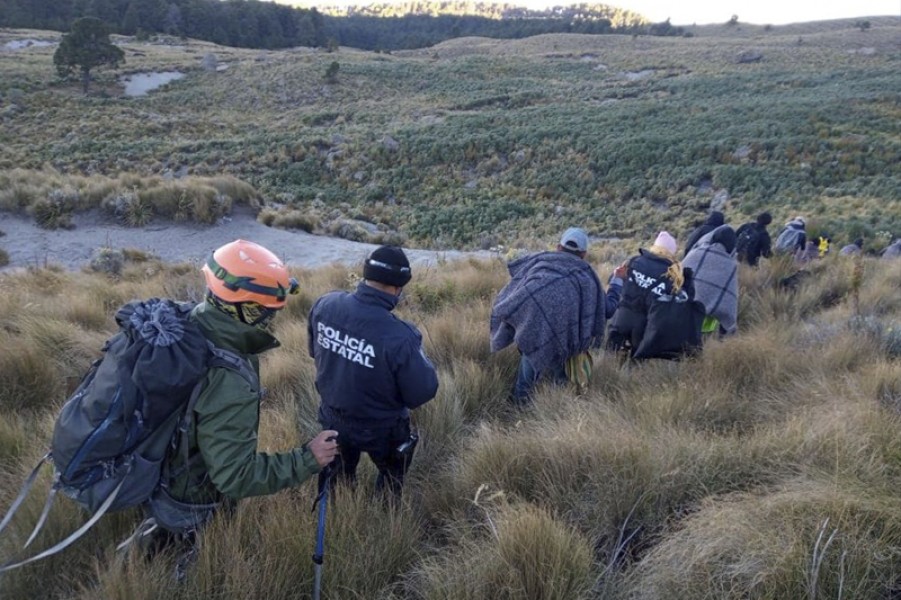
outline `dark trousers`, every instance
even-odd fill
[[[630,356],[634,355],[642,341],[647,324],[646,315],[625,307],[620,306],[614,316],[607,333],[606,350],[613,352],[627,351]]]
[[[409,439],[410,433],[409,419],[404,418],[389,426],[369,427],[365,422],[336,419],[321,419],[322,428],[336,430],[339,434],[337,440],[341,451],[332,464],[333,476],[332,481],[341,480],[354,485],[356,479],[356,470],[363,452],[367,453],[379,472],[376,482],[376,489],[380,491],[386,489],[395,495],[399,495],[403,485],[405,473],[409,467],[409,455],[403,457],[396,449]]]
[[[522,354],[511,398],[512,402],[516,405],[521,406],[527,405],[531,400],[532,393],[539,380],[543,377],[547,378],[555,384],[565,384],[568,380],[566,375],[565,364],[561,363],[553,365],[542,372],[538,372],[524,354]]]

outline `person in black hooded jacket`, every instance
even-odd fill
[[[640,249],[639,254],[628,261],[628,276],[625,282],[620,303],[610,322],[608,330],[606,349],[613,351],[629,350],[630,355],[634,355],[644,336],[650,304],[656,297],[667,294],[672,294],[684,289],[689,297],[693,297],[694,291],[689,272],[684,270],[676,258],[677,242],[668,232],[664,231],[659,233],[653,245],[647,249]]]
[[[736,251],[738,260],[752,266],[757,266],[761,257],[768,258],[772,257],[772,240],[766,228],[772,223],[772,217],[769,212],[764,212],[757,216],[754,222],[746,223],[739,227],[736,233],[737,240],[736,245]]]
[[[703,236],[721,226],[725,223],[724,214],[719,211],[712,211],[705,222],[694,230],[687,238],[684,250],[683,259],[692,248]]]

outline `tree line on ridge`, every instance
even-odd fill
[[[108,24],[115,34],[145,36],[163,34],[193,38],[230,46],[273,49],[300,46],[342,45],[367,50],[385,51],[426,47],[454,37],[477,36],[500,38],[520,38],[547,33],[685,35],[683,28],[670,26],[669,22],[651,24],[637,14],[600,4],[583,4],[538,11],[507,5],[500,6],[469,2],[412,2],[388,8],[379,4],[351,9],[304,9],[258,0],[8,0],[0,4],[0,27],[42,29],[68,31],[74,20],[86,16],[96,17]]]

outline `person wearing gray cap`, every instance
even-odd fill
[[[513,261],[507,266],[512,279],[500,292],[493,305],[490,321],[491,351],[496,352],[515,342],[521,354],[520,365],[510,400],[519,405],[527,404],[538,381],[544,378],[556,383],[564,383],[568,380],[583,382],[589,373],[585,373],[585,361],[573,362],[575,358],[585,355],[589,349],[599,347],[603,338],[606,318],[616,310],[622,286],[622,267],[615,271],[610,283],[610,291],[607,295],[597,275],[586,259],[589,242],[587,234],[581,229],[573,227],[565,231],[555,251],[539,252]]]

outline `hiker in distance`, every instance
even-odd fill
[[[832,240],[829,236],[825,235],[821,235],[817,240],[818,258],[823,258],[829,254],[831,250],[832,246]]]
[[[845,246],[840,249],[839,254],[841,256],[857,256],[863,254],[863,248],[864,242],[863,238],[856,238],[852,243]]]
[[[754,267],[758,266],[760,257],[770,258],[772,254],[772,242],[767,227],[772,223],[772,217],[769,212],[764,212],[757,216],[755,221],[741,225],[736,232],[736,255],[738,260]]]
[[[687,239],[683,253],[683,259],[690,251],[701,238],[718,227],[724,225],[725,221],[724,214],[719,211],[712,211],[704,223],[699,226],[690,233]]]
[[[588,236],[581,228],[569,228],[564,232],[555,251],[537,253],[513,261],[507,266],[512,280],[501,290],[493,305],[490,320],[491,351],[496,352],[515,342],[521,354],[520,363],[511,397],[515,405],[526,405],[537,382],[543,378],[559,384],[570,380],[580,386],[587,385],[590,375],[590,357],[586,351],[602,344],[606,319],[617,308],[625,274],[624,265],[616,269],[609,282],[610,292],[606,294],[595,271],[585,259],[588,248]]]
[[[639,254],[628,260],[628,275],[624,287],[621,301],[611,320],[608,332],[607,349],[614,351],[628,350],[630,355],[634,356],[644,336],[650,304],[657,296],[677,294],[685,288],[690,298],[694,293],[676,256],[677,243],[674,237],[666,231],[661,231],[650,248],[639,250]]]
[[[805,265],[820,258],[820,251],[818,246],[818,242],[812,239],[808,239],[804,248],[795,253],[795,261],[796,265],[801,266]]]
[[[684,268],[693,271],[694,299],[704,304],[706,316],[704,333],[734,334],[737,329],[738,299],[738,265],[734,252],[736,245],[736,233],[729,225],[722,225],[704,236],[698,241],[682,262]]]
[[[894,259],[901,258],[901,238],[897,238],[893,243],[884,249],[881,255],[882,259]]]
[[[439,384],[435,367],[423,351],[421,334],[414,325],[392,314],[403,288],[413,278],[410,264],[401,247],[383,246],[373,251],[363,265],[363,280],[353,293],[334,291],[319,298],[311,309],[308,321],[309,352],[316,365],[316,387],[321,397],[319,419],[324,428],[339,431],[340,451],[332,468],[338,479],[353,482],[362,451],[366,452],[379,471],[375,488],[400,494],[418,437],[410,428],[410,411],[426,403],[436,395]]]
[[[787,222],[777,238],[775,242],[773,250],[775,254],[797,257],[801,257],[806,250],[807,246],[806,223],[804,217],[798,216]]]

